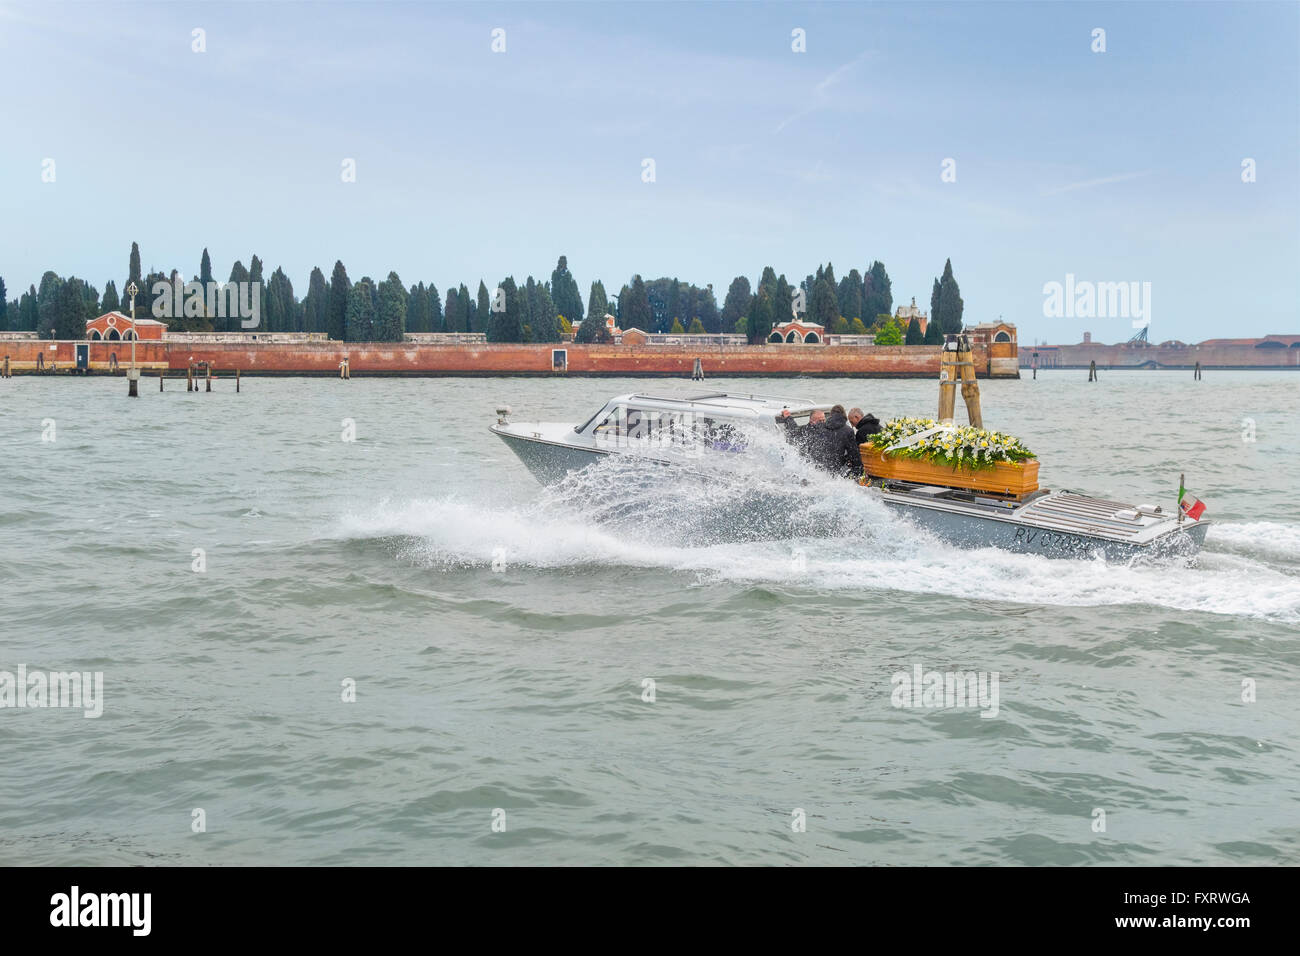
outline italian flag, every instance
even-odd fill
[[[1207,508],[1203,502],[1186,492],[1180,475],[1179,501],[1180,510],[1189,518],[1198,521]]]

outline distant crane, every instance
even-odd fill
[[[1140,329],[1129,339],[1128,344],[1133,345],[1141,344],[1146,345],[1150,344],[1148,338],[1148,326],[1144,326]]]

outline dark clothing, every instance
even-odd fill
[[[863,466],[856,434],[843,415],[831,413],[822,423],[810,423],[797,427],[791,417],[782,417],[778,419],[785,427],[787,440],[798,448],[811,461],[818,466],[833,473],[856,477],[862,473]]]
[[[881,432],[882,430],[879,420],[872,414],[866,414],[859,421],[856,427],[856,436],[859,444],[863,444],[867,442],[869,436]]]

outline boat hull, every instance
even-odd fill
[[[948,544],[969,548],[995,547],[1013,552],[1039,554],[1053,558],[1087,559],[1100,555],[1109,560],[1122,561],[1141,555],[1172,557],[1194,555],[1203,545],[1210,523],[1189,521],[1179,524],[1172,520],[1170,528],[1142,540],[1123,541],[1076,528],[1052,527],[1017,516],[1014,512],[996,517],[933,507],[913,501],[899,500],[885,493],[884,500],[904,518]]]
[[[609,452],[593,449],[587,449],[531,437],[514,434],[505,429],[492,426],[490,430],[502,440],[541,484],[548,485],[558,483],[570,472],[579,470],[603,459]]]

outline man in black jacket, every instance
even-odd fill
[[[855,429],[858,443],[862,444],[867,442],[869,436],[878,433],[882,430],[879,420],[873,415],[869,414],[865,415],[860,408],[855,407],[849,412],[848,421]]]
[[[812,412],[809,423],[803,426],[796,426],[788,411],[784,410],[778,419],[787,430],[787,440],[796,445],[807,458],[820,467],[833,473],[855,478],[862,473],[863,467],[855,431],[848,423],[842,406],[836,404],[827,415],[819,410]]]

